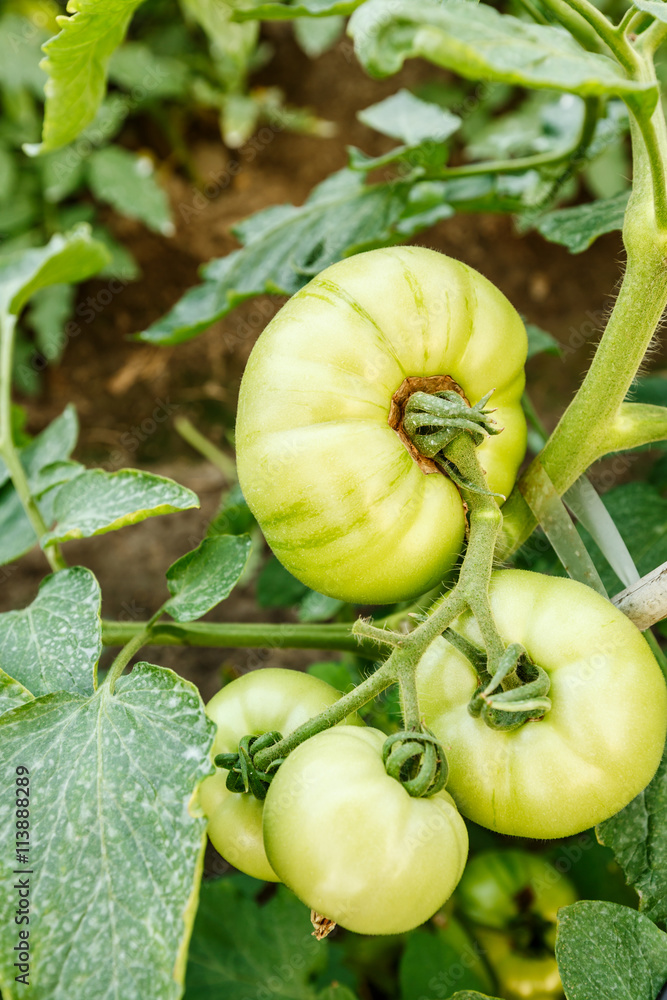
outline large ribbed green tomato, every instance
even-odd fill
[[[667,692],[661,671],[641,633],[615,606],[588,587],[571,580],[516,570],[494,572],[491,582],[491,605],[498,628],[506,644],[518,642],[550,677],[552,709],[541,720],[532,721],[511,732],[494,730],[468,712],[468,703],[477,686],[477,675],[469,662],[443,639],[435,640],[418,666],[417,683],[424,720],[445,748],[450,769],[448,788],[462,813],[479,824],[505,834],[545,839],[572,835],[605,820],[627,805],[651,780],[661,759],[667,727]],[[468,614],[454,623],[454,629],[481,645],[480,630]]]
[[[211,756],[227,752],[236,752],[240,740],[245,736],[277,731],[286,736],[305,722],[326,709],[341,697],[341,693],[325,682],[310,675],[288,669],[266,668],[248,673],[226,685],[206,705],[207,714],[218,725]],[[262,839],[262,803],[250,793],[231,792],[226,788],[227,770],[217,769],[215,774],[202,783],[200,791],[201,805],[209,821],[207,831],[212,844],[227,861],[246,874],[269,881],[280,881],[267,860]],[[349,724],[362,725],[356,714],[344,721]]]
[[[388,420],[396,423],[411,392],[452,388],[448,376],[472,405],[495,387],[489,406],[498,408],[495,418],[504,433],[486,439],[477,450],[491,490],[508,495],[525,451],[526,430],[521,405],[527,344],[523,323],[511,304],[494,285],[467,265],[425,248],[403,247],[369,251],[331,265],[294,296],[264,330],[251,354],[241,386],[236,434],[239,479],[243,493],[276,556],[301,582],[328,595],[358,603],[388,603],[417,596],[439,583],[459,554],[464,537],[464,511],[457,487],[431,463],[419,465]]]
[[[264,811],[264,840],[269,861],[283,882],[308,906],[346,928],[362,934],[392,934],[407,931],[427,920],[451,895],[463,872],[468,850],[467,830],[449,794],[443,790],[428,798],[412,798],[399,782],[386,774],[381,754],[386,735],[376,729],[346,727],[321,732],[296,748],[281,766],[268,791]]]

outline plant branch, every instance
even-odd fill
[[[11,386],[16,316],[6,313],[0,317],[0,456],[5,462],[17,494],[27,517],[38,539],[41,539],[48,529],[37,504],[31,493],[26,475],[13,439],[11,413]],[[44,548],[44,554],[53,572],[67,567],[59,545],[55,544]]]
[[[568,8],[588,24],[599,38],[610,50],[625,69],[632,73],[636,66],[633,50],[624,36],[618,34],[616,29],[604,14],[588,0],[563,0]],[[559,4],[550,0],[543,0],[546,6],[551,9],[560,21]]]
[[[646,404],[622,402],[614,420],[600,446],[601,450],[599,457],[612,452],[627,450],[655,442],[667,440],[667,407]]]
[[[234,461],[220,449],[216,446],[204,435],[185,417],[176,417],[173,425],[181,437],[205,458],[218,468],[225,478],[230,482],[236,482],[236,467]]]
[[[143,646],[149,644],[153,627],[163,613],[161,606],[156,613],[130,638],[118,654],[112,663],[104,683],[108,683],[110,693],[113,693],[117,681],[132,658]]]

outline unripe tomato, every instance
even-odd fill
[[[212,757],[225,752],[236,752],[240,740],[245,736],[277,731],[286,736],[305,722],[326,709],[341,697],[341,693],[322,680],[307,674],[287,669],[267,668],[248,673],[226,685],[207,703],[206,712],[218,726],[212,750]],[[271,881],[280,881],[267,860],[262,837],[262,818],[263,804],[251,793],[230,792],[226,786],[228,771],[216,768],[216,773],[203,781],[200,790],[200,802],[209,821],[207,831],[212,844],[224,858],[238,869],[256,878]],[[354,714],[345,720],[346,724],[363,725]]]
[[[428,798],[412,798],[398,781],[386,774],[381,755],[386,735],[372,728],[343,727],[319,733],[295,749],[281,766],[268,791],[264,811],[264,840],[269,861],[281,880],[307,905],[347,929],[364,934],[393,934],[407,931],[427,920],[450,896],[462,874],[468,850],[467,830],[449,794],[443,790]]]
[[[558,908],[574,903],[578,897],[570,881],[547,861],[540,856],[519,850],[487,851],[474,857],[467,866],[457,890],[457,899],[462,911],[469,920],[490,928],[505,929],[523,918],[537,918],[548,930],[548,925],[556,925]]]
[[[568,836],[600,823],[627,805],[651,780],[661,759],[667,727],[667,692],[661,671],[641,633],[617,608],[590,588],[571,580],[511,569],[492,574],[490,597],[495,621],[506,645],[518,641],[550,677],[552,709],[540,720],[530,721],[514,731],[496,731],[468,712],[468,703],[477,686],[477,675],[470,662],[443,639],[435,640],[418,666],[417,683],[424,721],[445,748],[450,769],[448,787],[463,815],[497,832],[540,839]],[[453,627],[469,639],[482,646],[480,631],[470,615],[465,613]]]
[[[328,267],[294,296],[264,330],[252,352],[241,385],[236,435],[239,479],[247,501],[276,556],[299,580],[322,593],[351,602],[382,604],[415,597],[437,584],[452,566],[462,547],[465,521],[462,500],[454,483],[429,460],[417,460],[389,421],[400,423],[400,409],[411,392],[456,388],[473,404],[495,387],[490,404],[503,433],[486,439],[477,450],[491,490],[508,495],[525,451],[526,430],[521,405],[527,344],[523,322],[506,298],[486,278],[464,264],[425,248],[395,247],[359,254]]]
[[[507,935],[488,929],[476,928],[475,934],[484,951],[487,960],[498,981],[503,997],[507,1000],[555,1000],[563,995],[562,986],[557,963],[555,956],[547,952],[541,955],[531,955],[514,950]]]

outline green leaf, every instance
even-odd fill
[[[312,937],[308,910],[282,886],[263,907],[239,892],[234,879],[225,878],[203,884],[188,962],[185,1000],[243,1000],[262,991],[275,1000],[315,1000],[318,992],[311,983],[314,975],[326,962],[327,942],[318,942]]]
[[[421,1000],[425,997],[436,996],[448,997],[458,986],[472,990],[485,988],[491,984],[488,976],[482,977],[476,967],[482,964],[471,940],[465,940],[466,936],[462,931],[463,941],[449,940],[445,934],[436,934],[418,930],[409,936],[399,965],[400,993],[401,1000]]]
[[[236,483],[222,499],[219,510],[209,525],[207,531],[207,536],[224,535],[230,534],[237,535],[245,534],[251,530],[256,522],[243,496],[240,486]]]
[[[284,20],[305,17],[323,18],[333,15],[349,16],[364,0],[297,0],[293,4],[273,2],[261,2],[253,1],[234,11],[233,20],[242,21],[254,19],[263,20]]]
[[[343,693],[348,693],[360,680],[356,672],[348,661],[332,661],[312,664],[307,669],[308,673],[324,681]]]
[[[289,607],[298,603],[309,592],[309,588],[294,577],[289,572],[275,557],[271,556],[263,568],[257,581],[257,601],[260,607]]]
[[[134,103],[169,98],[184,98],[187,94],[189,72],[187,66],[179,59],[158,55],[146,44],[139,42],[127,42],[113,53],[109,66],[109,78],[113,82],[131,93]]]
[[[91,238],[90,226],[81,225],[64,235],[56,234],[45,247],[20,251],[0,259],[0,311],[18,315],[34,293],[47,286],[81,282],[94,274],[109,261],[109,257],[105,248]]]
[[[47,81],[46,75],[40,67],[41,52],[40,47],[49,36],[47,31],[18,14],[6,13],[0,19],[0,88],[11,93],[27,90],[40,100],[44,98],[44,87]]]
[[[536,224],[537,229],[548,241],[564,245],[574,254],[583,252],[600,236],[606,233],[622,229],[629,193],[624,191],[614,197],[568,208],[556,210],[545,215]]]
[[[340,16],[332,16],[330,17],[313,17],[297,18],[294,23],[294,31],[295,37],[300,47],[310,59],[316,59],[331,48],[339,39],[344,32],[345,24],[344,18]]]
[[[19,707],[24,704],[34,699],[34,696],[25,687],[0,668],[0,715]]]
[[[143,520],[149,517],[199,507],[199,500],[193,492],[169,479],[134,469],[127,469],[112,473],[99,469],[87,471],[68,482],[58,491],[55,501],[56,526],[41,538],[42,547],[58,542],[102,534]]]
[[[614,903],[594,901],[590,902],[579,902],[560,910],[556,953],[564,989],[569,1000],[649,1000],[655,1000],[667,980],[667,936],[642,915],[626,907]]]
[[[171,311],[139,335],[141,340],[162,345],[178,344],[197,335],[246,299],[263,293],[292,295],[315,274],[340,258],[369,247],[401,242],[396,230],[408,196],[409,185],[393,184],[365,185],[360,175],[348,170],[343,170],[331,176],[313,190],[303,206],[282,205],[269,208],[253,215],[236,226],[234,232],[245,245],[243,249],[210,262],[203,270],[204,283],[188,291]]]
[[[94,673],[102,648],[100,611],[101,595],[99,585],[91,571],[82,567],[74,567],[46,577],[40,586],[37,597],[26,609],[0,614],[0,662],[4,670],[37,696],[61,690],[79,694],[92,694],[94,689]]]
[[[528,339],[528,349],[527,360],[541,353],[547,353],[555,355],[561,355],[561,347],[559,343],[552,335],[533,324],[527,323],[526,328]]]
[[[59,16],[58,21],[62,31],[43,46],[47,57],[41,64],[50,76],[47,85],[42,145],[35,151],[46,152],[72,142],[86,126],[92,122],[105,95],[109,62],[114,51],[123,40],[132,17],[142,0],[69,0],[68,7],[71,17]]]
[[[629,80],[618,65],[608,57],[586,51],[561,27],[539,25],[500,13],[485,3],[477,4],[460,0],[419,0],[367,0],[352,16],[348,26],[360,62],[373,76],[382,77],[397,73],[406,58],[422,57],[467,79],[484,79],[539,89],[559,90],[585,97],[608,95],[632,97],[640,100],[648,113],[656,106],[658,95],[655,84]]]
[[[443,142],[459,128],[461,121],[459,117],[433,103],[422,100],[404,88],[390,97],[357,113],[357,118],[364,124],[409,146],[417,146],[426,140]]]
[[[176,620],[182,622],[193,621],[201,617],[223,600],[228,597],[244,570],[250,552],[251,542],[249,535],[219,535],[205,539],[195,550],[186,554],[169,567],[166,574],[169,591],[173,595],[163,608]]]
[[[121,214],[144,222],[147,227],[166,236],[172,236],[175,230],[170,214],[169,202],[166,193],[155,180],[153,163],[149,157],[131,152],[113,144],[93,153],[88,158],[86,169],[90,188],[97,199],[108,203]]]
[[[300,602],[297,614],[298,619],[302,622],[312,622],[327,621],[345,606],[344,601],[321,594],[315,591],[308,591]]]
[[[613,850],[616,860],[623,870],[627,881],[635,888],[640,898],[640,910],[654,922],[664,924],[667,920],[667,831],[664,820],[667,810],[667,752],[665,752],[656,774],[650,784],[627,806],[617,814],[597,827],[597,834],[600,842]]]
[[[257,41],[259,28],[259,24],[235,24],[232,16],[238,8],[243,5],[244,0],[228,0],[224,3],[214,0],[181,0],[181,5],[186,13],[200,25],[210,40],[211,46],[211,53],[216,63],[216,68],[227,90],[231,92],[243,90]]]
[[[43,356],[51,362],[60,360],[67,340],[64,330],[65,324],[73,309],[76,289],[72,285],[59,284],[46,287],[35,293],[27,319],[35,332],[36,346]]]
[[[656,19],[664,23],[667,22],[667,5],[659,0],[633,0],[633,6],[639,10],[652,15]]]
[[[498,1000],[498,998],[491,997],[473,990],[463,990],[465,991],[458,992],[451,997],[451,1000]]]
[[[197,689],[170,671],[143,663],[118,681],[113,696],[106,685],[89,698],[62,692],[46,695],[0,717],[4,789],[15,786],[17,766],[28,767],[34,800],[30,813],[30,884],[33,907],[30,915],[31,997],[35,1000],[117,997],[126,1000],[177,1000],[181,996],[185,955],[199,888],[206,821],[191,806],[196,785],[212,771],[209,757],[214,727],[206,716]],[[18,898],[13,890],[5,890],[0,897],[0,987],[14,997],[16,926],[13,920]],[[6,848],[0,860],[2,885],[9,887],[16,877],[12,869],[28,867],[15,862],[16,823],[14,797],[5,794],[0,802],[0,832]]]

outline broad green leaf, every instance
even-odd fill
[[[555,355],[561,355],[561,348],[559,342],[549,333],[534,324],[527,323],[526,328],[528,339],[528,349],[527,360],[541,353],[547,353]]]
[[[259,2],[253,0],[234,11],[233,20],[240,21],[253,19],[264,20],[279,20],[306,17],[320,18],[335,15],[349,16],[365,0],[297,0],[293,4],[273,2]]]
[[[65,324],[72,312],[76,292],[73,285],[57,284],[39,290],[34,296],[30,306],[28,320],[34,331],[37,348],[46,359],[52,362],[60,360],[67,339],[64,330]]]
[[[195,20],[203,29],[211,42],[211,52],[216,62],[218,71],[229,91],[242,90],[250,68],[251,58],[257,42],[259,29],[258,23],[244,24],[234,23],[233,14],[244,4],[244,0],[227,0],[223,4],[217,0],[180,0],[185,13]]]
[[[6,848],[0,861],[0,875],[5,888],[19,876],[29,878],[33,904],[30,927],[31,963],[30,996],[36,1000],[177,1000],[181,997],[185,955],[199,889],[206,822],[192,807],[196,785],[212,771],[209,757],[214,727],[205,714],[199,694],[193,686],[170,671],[143,663],[118,681],[114,695],[105,684],[90,698],[63,692],[46,695],[0,717],[4,789],[15,786],[17,766],[27,766],[35,802],[31,809],[30,865],[16,863],[14,797],[6,794],[0,802],[0,833]],[[16,894],[6,888],[0,897],[0,985],[8,1000],[16,997],[14,960]],[[16,876],[12,870],[29,867],[30,875]]]
[[[0,715],[33,700],[34,696],[20,683],[0,668]]]
[[[121,214],[144,222],[149,228],[166,236],[174,235],[175,229],[170,217],[170,210],[167,195],[155,180],[153,163],[149,157],[131,152],[113,144],[92,153],[87,161],[86,170],[90,188],[97,199],[108,203]]]
[[[303,206],[281,205],[266,209],[250,217],[235,227],[235,233],[245,245],[243,249],[210,262],[203,270],[204,283],[190,290],[169,313],[139,335],[140,340],[163,345],[177,344],[189,339],[208,327],[246,299],[263,293],[292,295],[315,274],[342,257],[367,248],[401,241],[395,230],[406,202],[409,186],[398,184],[366,186],[359,174],[344,169],[333,175],[313,190]]]
[[[397,73],[406,58],[422,57],[465,78],[490,80],[531,88],[557,90],[585,96],[615,95],[640,99],[649,113],[655,106],[658,95],[655,85],[628,79],[618,65],[608,57],[586,51],[564,30],[558,27],[539,25],[500,13],[486,3],[476,4],[462,0],[419,0],[368,0],[353,13],[348,28],[360,62],[374,76],[382,77]]]
[[[315,591],[308,591],[301,601],[297,613],[298,620],[302,622],[310,622],[327,621],[345,606],[345,602],[338,599],[327,596]]]
[[[62,414],[54,420],[27,445],[20,450],[21,461],[25,469],[31,486],[36,482],[43,469],[56,463],[65,461],[71,454],[76,444],[79,431],[78,418],[73,404],[68,404]]]
[[[657,772],[650,784],[620,812],[597,827],[597,834],[600,842],[613,850],[616,860],[623,870],[627,880],[636,890],[640,898],[640,910],[653,921],[664,925],[667,920],[667,830],[664,820],[667,810],[667,752],[665,752]]]
[[[108,262],[109,256],[105,248],[91,238],[90,229],[87,225],[81,225],[64,235],[56,234],[45,247],[20,251],[0,259],[0,311],[18,315],[34,293],[47,286],[81,282],[94,274]]]
[[[353,993],[347,986],[335,983],[321,991],[317,996],[317,1000],[358,1000],[357,994]]]
[[[611,198],[554,211],[545,215],[536,224],[537,229],[548,241],[564,245],[574,254],[580,253],[587,249],[599,236],[622,228],[629,195],[627,190]]]
[[[40,586],[37,597],[26,609],[0,614],[0,667],[37,696],[61,690],[79,694],[92,694],[94,689],[94,673],[102,648],[100,609],[101,595],[99,585],[91,571],[82,567],[74,567],[46,577]]]
[[[491,997],[473,990],[465,990],[456,993],[451,996],[451,1000],[498,1000],[498,998]]]
[[[252,541],[248,535],[217,535],[206,539],[194,550],[186,554],[169,567],[166,574],[167,582],[172,597],[163,608],[177,621],[186,622],[200,618],[229,595],[241,576],[247,561]]]
[[[564,989],[569,1000],[655,1000],[667,980],[667,936],[644,916],[629,908],[614,903],[594,901],[577,903],[560,910],[556,953]]]
[[[407,90],[402,89],[390,97],[357,113],[357,118],[364,124],[409,146],[417,146],[427,140],[443,142],[459,128],[461,121],[459,117],[433,103],[422,100]]]
[[[66,483],[56,494],[54,511],[57,525],[40,540],[42,547],[58,542],[101,534],[141,521],[149,517],[199,507],[199,500],[193,492],[169,479],[134,469],[127,469],[112,473],[99,469],[87,471]]]
[[[458,987],[471,990],[488,988],[492,985],[488,973],[484,974],[484,966],[478,949],[461,928],[459,937],[448,935],[446,930],[440,933],[431,933],[419,929],[409,936],[399,965],[400,993],[401,1000],[422,1000],[426,997],[436,996],[447,997]]]
[[[57,19],[62,31],[43,46],[47,57],[41,64],[49,75],[46,91],[45,113],[41,153],[71,143],[86,126],[92,122],[105,95],[109,62],[114,51],[123,40],[132,17],[142,0],[69,0],[68,7],[71,16],[61,16]]]
[[[306,669],[308,673],[324,681],[343,693],[348,693],[358,684],[361,679],[349,661],[332,661],[312,664]]]
[[[344,18],[340,16],[332,16],[330,17],[311,17],[297,18],[294,22],[294,31],[295,37],[301,49],[312,59],[316,59],[331,48],[339,39],[344,32],[345,24]]]
[[[275,556],[271,556],[263,568],[258,578],[256,591],[257,601],[260,607],[288,607],[296,604],[309,592],[309,588],[290,574],[288,570],[278,561]]]
[[[315,974],[326,962],[327,941],[317,942],[312,935],[308,909],[281,885],[276,893],[263,907],[240,892],[235,879],[226,878],[203,884],[190,950],[187,972],[185,1000],[245,1000],[263,991],[274,1000],[315,1000],[319,991],[311,984]]]
[[[209,525],[207,531],[207,536],[224,535],[230,534],[241,535],[250,531],[256,522],[243,496],[240,486],[236,483],[222,499],[219,510]]]
[[[633,6],[646,13],[650,14],[659,21],[667,22],[667,5],[659,0],[633,0]]]

